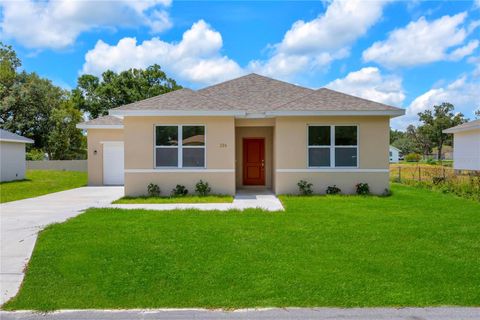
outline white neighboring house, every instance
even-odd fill
[[[0,129],[0,181],[20,180],[25,178],[26,165],[25,150],[25,144],[35,142],[32,140],[2,129]]]
[[[453,151],[454,169],[459,170],[480,170],[480,119],[479,119],[450,128],[442,131],[445,133],[450,133],[454,134]]]
[[[389,147],[389,157],[390,163],[397,163],[399,162],[399,158],[400,150],[397,148],[391,145]]]

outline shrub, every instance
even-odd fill
[[[31,149],[30,151],[26,153],[26,160],[43,160],[45,159],[45,155],[43,151],[39,149]]]
[[[313,192],[312,188],[313,184],[308,182],[304,180],[300,180],[297,184],[300,194],[305,195],[311,195]]]
[[[426,161],[427,164],[433,165],[437,164],[437,161],[431,158],[428,158]]]
[[[154,184],[155,183],[150,183],[147,187],[148,195],[151,197],[156,197],[160,196],[161,191],[158,185]]]
[[[188,191],[185,186],[177,184],[175,188],[173,190],[172,188],[171,195],[173,196],[180,197],[184,196],[188,194]]]
[[[337,187],[335,186],[337,185],[332,185],[334,186],[328,186],[326,190],[326,194],[331,194],[329,195],[338,194],[341,192],[341,189]]]
[[[356,193],[359,195],[366,195],[370,194],[369,186],[368,183],[360,183],[356,184]]]
[[[209,186],[208,182],[204,182],[201,180],[196,184],[195,191],[201,196],[206,196],[211,192],[211,188]]]
[[[419,162],[421,159],[421,155],[416,153],[410,153],[405,156],[405,160],[408,162]]]

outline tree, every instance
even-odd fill
[[[480,106],[475,112],[475,117],[476,119],[480,119]]]
[[[83,120],[81,112],[73,107],[68,91],[52,84],[50,80],[39,77],[36,73],[18,72],[17,70],[21,63],[11,46],[7,46],[0,43],[0,128],[25,136],[34,140],[34,145],[27,144],[28,151],[35,149],[37,154],[47,153],[50,159],[75,159],[82,155],[81,145],[83,137],[81,133],[75,126],[78,122]]]
[[[16,53],[11,46],[5,45],[0,41],[0,102],[7,96],[10,89],[15,81],[16,73],[16,69],[21,66],[21,62]]]
[[[407,153],[421,153],[425,155],[431,153],[432,147],[433,149],[433,144],[429,137],[425,135],[423,131],[413,125],[408,125],[406,132],[406,138],[412,142],[411,147],[412,149]]]
[[[418,133],[427,139],[432,143],[433,147],[437,147],[438,157],[439,161],[441,158],[443,144],[452,144],[452,136],[448,134],[442,133],[445,129],[459,125],[467,121],[461,113],[454,114],[454,106],[449,103],[445,102],[441,104],[433,106],[433,110],[426,110],[418,114],[419,115],[419,119],[423,124],[417,128]]]
[[[50,132],[48,138],[48,143],[46,147],[46,150],[49,155],[49,159],[56,160],[83,159],[86,155],[85,153],[86,147],[86,139],[82,132],[76,128],[76,124],[83,120],[82,113],[74,107],[71,100],[65,100],[58,107],[52,110],[51,119],[52,130]]]
[[[79,77],[77,81],[77,87],[72,91],[74,105],[79,109],[88,113],[90,118],[96,118],[100,116],[108,114],[109,109],[169,92],[182,88],[174,80],[170,78],[161,70],[160,66],[155,64],[145,69],[132,69],[118,73],[108,70],[103,73],[101,79],[93,75],[86,74]]]
[[[403,138],[405,136],[405,132],[403,132],[399,130],[394,130],[390,129],[390,144],[392,144],[397,140]]]

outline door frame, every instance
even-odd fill
[[[242,160],[243,158],[242,165],[242,185],[245,186],[266,186],[265,164],[265,155],[266,157],[265,152],[266,152],[265,147],[265,137],[244,137],[242,140]],[[261,156],[261,160],[263,160],[263,166],[261,169],[261,183],[255,184],[257,183],[251,184],[253,183],[246,183],[246,155],[247,157],[246,149],[245,147],[248,140],[261,140],[263,146]]]

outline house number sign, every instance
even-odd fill
[[[221,148],[227,148],[227,144],[225,143],[220,143],[219,146]]]

